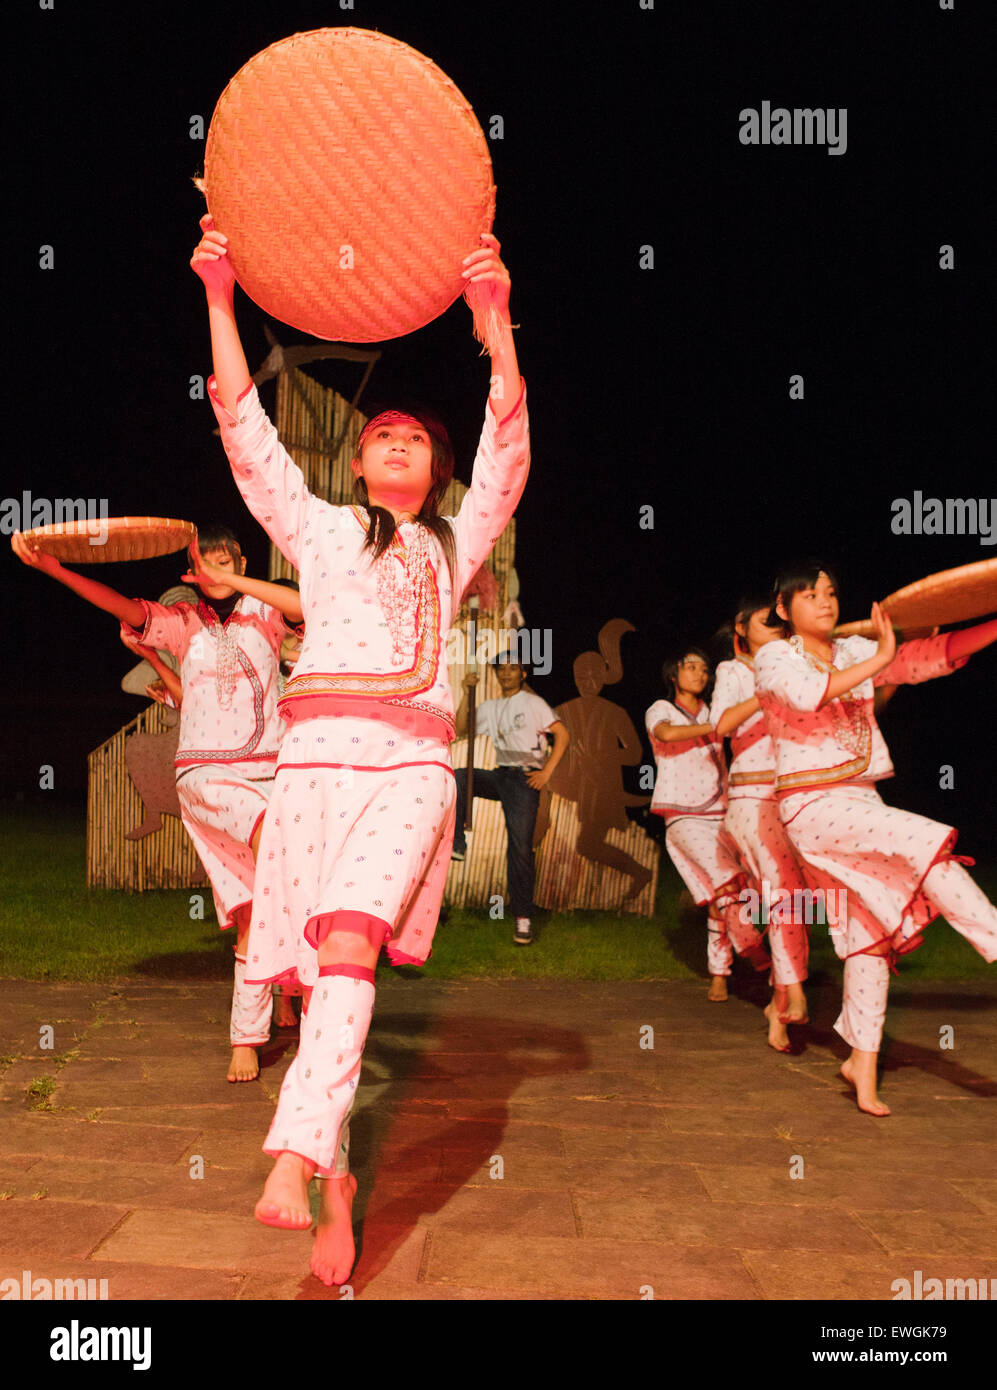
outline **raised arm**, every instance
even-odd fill
[[[191,570],[182,577],[184,582],[200,585],[202,580],[225,585],[259,600],[280,612],[290,625],[299,626],[303,621],[303,612],[299,592],[287,586],[268,581],[254,579],[213,564],[202,557],[195,539],[190,548]]]
[[[948,635],[947,652],[948,661],[954,662],[965,659],[989,645],[997,641],[997,617],[973,627],[952,632]]]
[[[227,240],[207,215],[201,219],[202,237],[189,263],[205,285],[209,315],[214,373],[208,384],[210,398],[235,481],[248,508],[286,558],[300,570],[302,560],[301,538],[312,499],[300,470],[282,446],[259,401],[244,354],[234,315],[234,277],[228,257]]]
[[[529,440],[524,385],[520,376],[509,316],[510,276],[499,255],[499,242],[489,234],[482,235],[482,245],[465,259],[464,274],[468,281],[469,295],[478,310],[484,305],[498,328],[492,336],[491,381],[486,417],[474,463],[471,485],[463,500],[455,523],[458,557],[457,588],[462,591],[485,560],[514,513],[525,486],[529,468]]]
[[[137,628],[142,626],[145,620],[145,609],[139,601],[125,597],[108,586],[64,567],[58,560],[42,551],[30,547],[21,532],[14,532],[10,540],[15,554],[26,565],[50,576],[93,605],[111,614],[119,620]]]
[[[205,214],[200,220],[202,237],[191,258],[191,267],[204,283],[207,301],[214,373],[221,402],[231,414],[235,415],[237,400],[251,385],[251,377],[235,319],[234,302],[235,277],[228,256],[227,237],[215,228],[211,214]]]
[[[511,410],[520,397],[522,387],[509,310],[511,279],[499,256],[500,244],[491,233],[481,235],[483,246],[465,258],[463,276],[468,282],[468,296],[475,310],[490,316],[497,335],[489,342],[492,382],[490,397],[496,415],[501,419]]]
[[[868,679],[873,678],[892,663],[896,652],[896,640],[891,621],[878,604],[873,603],[871,617],[878,648],[874,655],[846,669],[832,671],[823,697],[817,707],[821,708],[832,700]]]

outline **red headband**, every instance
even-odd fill
[[[393,410],[389,410],[380,413],[371,419],[364,427],[359,436],[357,444],[357,455],[358,457],[366,441],[374,430],[385,424],[395,423],[405,420],[411,421],[429,432],[424,423],[408,412]]]

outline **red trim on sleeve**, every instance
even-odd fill
[[[526,387],[525,378],[520,377],[521,388],[514,407],[501,419],[498,418],[493,398],[489,394],[488,405],[492,414],[496,419],[498,428],[500,428],[513,418],[520,409],[524,400]]]
[[[212,373],[208,378],[207,387],[209,394],[221,409],[225,410],[227,414],[231,415],[221,398],[218,392],[216,376]],[[249,384],[238,396],[235,403],[237,407],[243,400],[254,388],[255,384],[251,379]]]

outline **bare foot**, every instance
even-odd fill
[[[342,1178],[326,1179],[320,1183],[321,1204],[310,1267],[315,1277],[328,1286],[340,1286],[348,1280],[355,1261],[355,1249],[352,1225],[352,1206],[357,1187],[356,1179],[351,1173]]]
[[[308,1192],[308,1185],[315,1168],[297,1154],[283,1153],[278,1156],[265,1184],[264,1191],[254,1210],[255,1219],[269,1226],[290,1230],[308,1229],[312,1223]]]
[[[233,1046],[232,1057],[227,1077],[228,1082],[235,1082],[252,1081],[258,1078],[259,1070],[259,1062],[256,1048],[251,1046]]]
[[[712,976],[710,987],[707,997],[710,1002],[726,1002],[728,998],[728,992],[726,978],[722,976]]]
[[[862,1111],[876,1117],[885,1117],[891,1113],[889,1108],[878,1099],[876,1080],[876,1065],[878,1053],[861,1053],[854,1049],[852,1054],[841,1067],[840,1074],[856,1091],[858,1107]]]
[[[297,1027],[298,1021],[291,997],[282,994],[274,996],[273,1007],[273,1023],[275,1027],[282,1029],[291,1029]]]
[[[768,1045],[778,1051],[784,1053],[790,1052],[791,1048],[787,1031],[776,1008],[774,999],[764,1009],[764,1015],[768,1021]]]
[[[779,1019],[785,1024],[796,1024],[801,1025],[809,1022],[807,1001],[801,984],[796,983],[786,986],[786,990],[788,1001],[785,1007],[779,1008]]]

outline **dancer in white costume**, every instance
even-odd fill
[[[312,1270],[326,1284],[343,1283],[355,1260],[350,1214],[357,1183],[347,1170],[346,1131],[374,1000],[374,968],[383,944],[394,963],[423,963],[430,952],[452,844],[455,786],[449,755],[454,720],[444,643],[462,593],[512,516],[526,482],[529,455],[526,409],[508,312],[510,280],[490,233],[465,259],[465,277],[503,326],[491,360],[492,389],[469,492],[452,522],[435,513],[454,466],[445,432],[431,420],[391,411],[374,418],[363,431],[353,463],[361,506],[335,507],[311,495],[258,403],[236,327],[226,239],[206,215],[191,265],[206,285],[215,374],[209,390],[237,484],[251,510],[299,573],[306,630],[301,655],[280,705],[288,724],[261,849],[248,961],[254,978],[270,981],[293,972],[313,991],[298,1055],[288,1072],[265,1148],[276,1160],[255,1213],[266,1224],[299,1230],[311,1224],[307,1187],[313,1175],[325,1178]]]
[[[807,1006],[802,984],[807,977],[808,937],[805,923],[800,918],[800,891],[806,888],[804,876],[783,829],[775,796],[775,755],[755,690],[754,657],[764,644],[781,636],[781,628],[767,625],[772,602],[759,598],[743,600],[733,622],[734,659],[718,663],[709,718],[719,738],[731,737],[732,759],[728,774],[728,805],[724,826],[736,845],[740,861],[751,876],[756,904],[773,904],[768,925],[774,989],[773,998],[766,1007],[769,1045],[781,1053],[791,1051],[786,1025],[807,1022]]]
[[[246,950],[260,830],[273,781],[282,727],[276,711],[279,651],[288,629],[280,612],[258,599],[241,596],[227,580],[243,572],[246,563],[234,534],[227,527],[200,530],[212,572],[198,577],[203,597],[196,605],[184,602],[170,606],[129,598],[33,549],[16,532],[11,542],[20,559],[61,582],[92,604],[114,615],[145,645],[170,652],[178,660],[182,693],[179,746],[176,755],[177,793],[183,823],[210,878],[218,922],[221,929],[235,928],[235,967],[230,1029],[232,1052],[227,1079],[231,1082],[252,1081],[259,1073],[257,1049],[269,1040],[272,1009],[271,987],[246,979]]]
[[[727,800],[723,748],[709,719],[709,708],[702,697],[711,677],[708,659],[699,649],[689,648],[680,658],[664,663],[663,680],[674,698],[657,700],[646,712],[645,723],[657,764],[651,810],[666,820],[666,849],[697,905],[708,905],[707,961],[711,982],[708,998],[714,1002],[725,1002],[734,949],[745,956],[759,970],[770,967],[757,926],[743,920],[739,896],[748,879],[724,823]]]
[[[997,640],[997,621],[897,646],[890,619],[874,604],[871,612],[877,640],[860,637],[832,639],[839,612],[834,576],[817,564],[786,572],[778,579],[772,617],[783,622],[786,638],[763,645],[755,659],[756,688],[776,750],[776,790],[783,822],[812,886],[824,892],[835,949],[845,962],[842,1011],[834,1027],[852,1049],[841,1073],[856,1091],[859,1109],[879,1117],[891,1113],[878,1096],[876,1068],[886,1009],[890,958],[919,946],[924,927],[940,913],[990,962],[997,958],[997,911],[952,854],[958,831],[883,803],[874,784],[894,772],[874,711],[875,686],[912,684],[953,672],[973,653]]]

